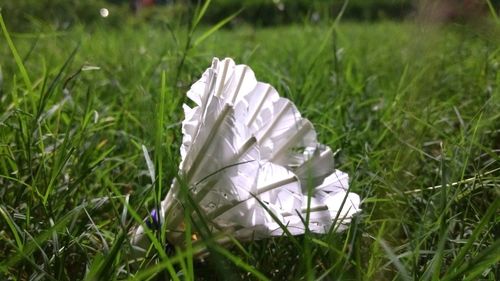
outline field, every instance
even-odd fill
[[[495,23],[476,25],[429,25],[409,22],[349,23],[335,24],[304,24],[258,29],[243,24],[213,32],[208,25],[192,33],[183,27],[135,25],[121,30],[98,25],[88,28],[76,26],[66,31],[55,31],[45,28],[33,33],[9,33],[3,26],[0,48],[0,280],[162,280],[170,278],[176,280],[498,280],[500,255],[499,229],[500,145],[500,30]],[[344,233],[275,238],[238,244],[227,248],[211,247],[212,253],[202,260],[194,259],[190,251],[160,253],[150,261],[157,266],[139,268],[128,265],[130,248],[126,232],[151,210],[156,198],[161,198],[177,173],[180,156],[182,108],[186,92],[215,57],[230,57],[253,68],[258,80],[273,84],[280,94],[290,99],[315,126],[320,141],[338,151],[335,161],[338,168],[349,173],[351,190],[361,195],[363,210]],[[141,145],[148,149],[157,170],[157,182],[153,186]]]

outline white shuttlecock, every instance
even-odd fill
[[[183,226],[184,210],[180,201],[181,188],[188,188],[189,192],[211,230],[216,233],[225,233],[241,240],[258,239],[284,235],[283,225],[293,235],[301,235],[307,230],[316,233],[328,233],[333,226],[336,230],[342,230],[359,210],[360,199],[358,195],[348,191],[348,175],[334,168],[332,149],[317,142],[316,133],[311,123],[301,115],[293,103],[287,99],[281,97],[271,85],[257,81],[252,70],[247,65],[236,65],[232,59],[227,58],[221,61],[215,57],[211,67],[206,70],[201,79],[193,84],[187,95],[196,104],[192,108],[184,104],[185,119],[182,124],[183,141],[181,149],[180,178],[184,179],[185,184],[174,181],[155,218],[166,224],[167,238],[171,244],[180,245],[184,241]],[[138,227],[132,235],[132,243],[136,250],[145,251],[149,241],[142,227]],[[308,225],[303,225],[309,215]],[[312,197],[308,207],[308,196]]]

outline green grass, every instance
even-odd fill
[[[499,232],[500,136],[500,31],[497,25],[469,26],[436,26],[389,22],[371,24],[343,23],[336,27],[303,25],[258,29],[243,25],[231,30],[212,31],[209,26],[191,34],[184,27],[136,26],[119,30],[96,26],[90,29],[78,27],[59,32],[47,30],[21,34],[2,32],[0,49],[0,280],[41,280],[162,280],[170,276],[176,280],[239,280],[498,280],[500,252]],[[321,142],[340,150],[335,158],[338,168],[350,173],[352,190],[363,197],[362,211],[346,232],[327,235],[307,235],[292,239],[285,237],[238,244],[225,248],[206,242],[213,254],[201,260],[193,259],[194,244],[179,253],[164,251],[159,243],[149,267],[128,267],[130,248],[126,233],[156,205],[176,175],[179,161],[181,106],[188,88],[209,65],[213,56],[230,57],[253,68],[258,79],[274,85],[280,93],[293,101],[305,116],[314,123]],[[152,185],[142,146],[147,147],[156,175],[156,184]],[[186,51],[186,33],[197,46]]]

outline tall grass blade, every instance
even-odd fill
[[[23,247],[24,245],[22,240],[20,236],[20,229],[16,224],[10,215],[1,204],[0,207],[0,213],[5,221],[9,227],[12,233],[13,234],[19,251],[23,251]]]
[[[202,19],[206,12],[209,6],[210,6],[211,0],[208,0],[204,2],[202,8],[201,6],[201,10],[198,5],[197,8],[195,12],[195,16],[194,16],[192,24],[192,28],[195,29],[198,25],[201,19]]]
[[[385,241],[384,239],[380,239],[376,241],[382,246],[382,247],[386,253],[387,257],[390,261],[397,269],[401,278],[406,281],[408,281],[412,280],[408,271],[405,266],[391,248]]]
[[[243,10],[240,10],[236,12],[217,23],[198,37],[194,42],[193,44],[193,48],[197,47],[199,45],[211,35],[214,33],[229,22],[239,14]]]
[[[488,6],[490,13],[493,17],[497,23],[499,23],[499,19],[495,8],[492,3],[491,0],[486,0],[486,2]]]
[[[6,40],[11,52],[14,57],[15,61],[20,72],[26,87],[29,92],[33,89],[32,83],[29,77],[28,73],[18,52],[10,36],[5,24],[2,13],[0,13],[0,24],[5,40]]]

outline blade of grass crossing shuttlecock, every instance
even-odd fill
[[[187,209],[184,213],[184,248],[183,250],[186,256],[185,258],[181,259],[181,261],[186,261],[181,263],[183,268],[183,272],[185,272],[186,277],[191,278],[193,281],[194,279],[193,252],[192,228],[191,209],[189,204],[186,205]]]
[[[330,235],[333,230],[333,232],[337,232],[338,229],[341,225],[343,221],[347,218],[348,218],[349,214],[348,212],[342,217],[341,218],[342,211],[349,197],[349,190],[346,191],[348,192],[346,192],[342,202],[337,213],[333,219],[332,221],[333,221],[332,227],[329,232]],[[353,207],[352,206],[352,204],[350,204],[349,208]],[[339,219],[341,219],[339,224]]]
[[[189,189],[183,189],[182,196],[185,203],[189,205],[188,210],[185,214],[191,214],[193,213],[197,215],[195,220],[194,216],[189,215],[190,219],[189,221],[194,224],[196,229],[200,235],[202,240],[206,246],[208,251],[212,254],[212,259],[216,259],[215,260],[217,266],[217,260],[220,259],[218,251],[214,251],[215,247],[217,246],[214,239],[213,240],[213,235],[208,222],[205,218],[204,214],[201,211],[196,201],[192,197],[188,190]]]
[[[218,208],[214,211],[208,214],[208,219],[214,220],[221,216],[225,213],[233,211],[237,211],[238,207],[241,206],[249,201],[254,199],[254,197],[258,197],[267,192],[270,192],[274,190],[279,189],[285,186],[290,184],[295,183],[300,187],[300,183],[299,183],[297,178],[290,172],[289,175],[281,178],[276,178],[275,181],[263,186],[258,186],[256,193],[252,194],[248,194],[248,197],[242,200],[235,200],[231,202],[227,205]],[[255,208],[259,207],[257,205]],[[231,210],[234,208],[235,210]]]
[[[219,63],[218,59],[214,59],[211,68],[207,69],[202,76],[202,78],[193,84],[187,94],[188,98],[198,105],[192,108],[185,104],[183,106],[185,117],[184,121],[182,123],[183,141],[181,149],[181,154],[183,161],[180,166],[183,168],[185,163],[184,162],[186,154],[191,150],[193,143],[199,134],[204,124],[203,120],[206,116],[209,105],[212,100],[212,95],[216,80],[216,68]]]
[[[146,167],[147,165],[148,170],[152,185],[154,185],[156,181],[156,177],[154,164],[149,155],[149,153],[146,147],[147,146],[142,145],[143,155],[146,162]]]
[[[330,148],[328,147],[323,148],[317,147],[313,153],[314,154],[304,161],[304,163],[295,169],[294,168],[294,172],[300,180],[301,178],[301,182],[309,182],[314,185],[319,185],[330,174],[335,171],[333,163],[333,154]]]
[[[211,146],[213,141],[218,134],[221,127],[226,120],[226,119],[230,117],[231,112],[233,111],[231,105],[225,104],[220,112],[217,117],[212,128],[207,128],[208,131],[209,129],[209,133],[203,141],[200,148],[195,155],[192,162],[192,166],[187,170],[186,177],[188,182],[191,180],[198,170],[205,154],[206,150]],[[196,143],[192,145],[197,145]]]
[[[131,206],[121,197],[121,193],[114,185],[110,184],[109,187],[111,190],[117,197],[120,201],[128,210],[135,222],[139,224],[141,229],[147,237],[151,243],[151,246],[157,251],[160,256],[162,260],[166,261],[166,266],[167,270],[173,279],[180,281],[176,274],[172,264],[169,261],[169,259],[161,243],[158,239],[154,234],[152,230],[148,228],[143,220]]]
[[[254,137],[250,137],[238,150],[236,154],[233,155],[229,161],[227,161],[227,165],[207,175],[195,183],[194,186],[198,186],[205,181],[209,182],[197,193],[195,198],[198,202],[202,200],[207,194],[210,190],[217,182],[217,180],[212,180],[209,178],[213,177],[222,172],[233,167],[247,164],[251,164],[253,162],[258,160],[251,157],[243,157],[248,155],[250,150],[253,149],[256,142],[256,140]],[[255,155],[258,151],[254,151]]]
[[[270,158],[270,162],[276,162],[284,157],[287,153],[289,149],[293,147],[301,141],[304,137],[308,133],[312,132],[313,128],[311,123],[305,119],[301,119],[303,120],[300,124],[298,130],[293,134],[289,135],[285,142],[279,147],[274,151]]]
[[[217,182],[217,180],[210,181],[209,178],[214,177],[225,170],[232,168],[232,167],[244,165],[256,161],[254,160],[250,160],[241,162],[236,162],[233,164],[229,165],[217,170],[203,178],[193,185],[195,186],[199,185],[201,182],[208,181],[207,184],[194,195],[194,201],[200,203],[214,186]],[[169,226],[173,228],[181,222],[179,217],[171,217],[167,220],[169,225]],[[249,145],[254,142],[247,142]],[[179,204],[175,206],[180,207]],[[170,207],[166,209],[171,209]],[[171,200],[167,199],[165,200]]]
[[[257,196],[253,196],[256,200],[269,214],[272,218],[279,226],[283,231],[283,232],[291,241],[297,248],[298,249],[300,249],[300,253],[302,250],[302,246],[295,237],[295,236],[291,234],[286,225],[284,225],[278,217],[269,209],[265,203],[260,200]]]

